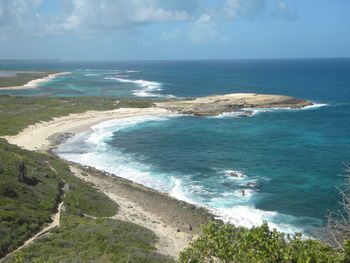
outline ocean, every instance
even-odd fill
[[[77,135],[58,147],[55,153],[66,159],[95,167],[134,181],[188,202],[206,207],[225,221],[248,227],[261,224],[265,219],[271,226],[287,233],[300,232],[312,237],[315,229],[323,225],[328,211],[339,209],[340,198],[336,188],[346,181],[340,175],[345,173],[346,165],[350,160],[350,59],[287,59],[282,60],[155,61],[109,62],[80,62],[1,65],[0,69],[58,69],[73,72],[42,84],[38,89],[25,90],[0,91],[0,94],[31,96],[85,96],[174,98],[193,97],[240,92],[289,95],[314,101],[315,106],[300,110],[284,109],[255,109],[252,117],[238,118],[233,114],[224,114],[214,117],[200,117],[180,115],[145,116],[109,121],[94,126],[92,130]]]

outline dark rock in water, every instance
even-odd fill
[[[254,183],[251,182],[247,183],[247,186],[252,187],[259,188],[260,186],[261,185]]]
[[[245,112],[238,113],[236,116],[236,117],[241,118],[248,117],[252,115],[253,113],[253,111],[243,111]]]
[[[228,173],[231,177],[239,178],[243,177],[241,173],[236,171],[232,171]]]
[[[55,146],[63,143],[73,136],[75,135],[72,133],[63,133],[59,132],[52,135],[47,138],[52,146]]]

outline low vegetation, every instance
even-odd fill
[[[156,253],[153,245],[156,240],[156,236],[149,230],[131,223],[106,218],[102,219],[94,219],[76,216],[66,213],[62,215],[60,227],[43,236],[31,245],[27,247],[15,256],[11,262],[34,262],[39,263],[68,262],[72,262],[76,263],[81,262],[134,262],[158,262],[172,262],[172,260]]]
[[[16,146],[10,145],[3,139],[0,139],[0,237],[0,257],[13,250],[20,245],[34,233],[40,230],[43,225],[50,221],[50,215],[54,213],[58,203],[60,188],[60,180],[45,163],[46,157],[44,155],[22,150]]]
[[[155,252],[155,243],[157,238],[151,231],[131,223],[127,223],[122,221],[109,218],[117,213],[118,205],[91,185],[71,175],[68,165],[57,157],[47,154],[42,154],[24,150],[16,146],[8,144],[4,139],[0,139],[0,257],[4,256],[18,247],[42,228],[47,223],[51,220],[50,216],[56,212],[57,204],[63,199],[65,208],[61,215],[60,226],[43,235],[34,242],[7,258],[5,262],[92,262],[172,262],[172,260]],[[65,189],[65,193],[60,189]]]
[[[48,70],[28,71],[24,71],[20,70],[19,73],[14,76],[2,77],[0,79],[0,88],[6,87],[21,86],[27,83],[32,80],[37,79],[39,79],[47,76],[51,74],[58,73],[59,71]]]
[[[154,106],[151,100],[124,98],[111,98],[89,97],[61,97],[51,98],[29,97],[0,96],[0,136],[9,135],[14,135],[29,125],[42,121],[46,121],[55,117],[66,116],[72,113],[79,113],[94,110],[100,111],[105,110],[111,110],[121,108],[144,108]]]
[[[350,259],[350,247],[348,241],[345,244],[346,253],[333,248],[328,245],[316,240],[301,240],[301,233],[294,236],[285,235],[275,230],[270,230],[267,223],[249,230],[242,227],[236,227],[230,224],[224,225],[220,225],[217,223],[213,222],[203,228],[203,233],[199,239],[194,242],[191,246],[183,251],[180,256],[180,262],[185,263],[220,262],[227,263],[231,262],[248,263],[341,263],[348,263]]]

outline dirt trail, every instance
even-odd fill
[[[3,258],[0,261],[1,262],[15,253],[19,251],[30,244],[41,236],[46,233],[52,229],[56,227],[59,227],[60,223],[60,217],[62,209],[64,205],[64,204],[63,200],[60,204],[59,202],[57,213],[56,213],[51,216],[52,222],[41,230],[41,231],[37,233],[29,239],[25,241],[25,243],[21,246],[19,247],[15,250],[8,254]]]
[[[60,223],[60,219],[62,208],[63,210],[64,203],[62,200],[58,205],[57,209],[57,213],[53,214],[51,217],[52,222],[48,225],[43,228],[43,229],[27,240],[25,241],[23,245],[19,247],[15,250],[6,255],[4,258],[0,259],[0,262],[17,252],[24,248],[44,234],[56,227],[59,227]],[[46,161],[47,166],[53,171],[56,173],[57,173],[56,169],[48,162]]]

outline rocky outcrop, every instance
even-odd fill
[[[169,101],[167,102],[156,103],[157,107],[163,108],[171,111],[175,113],[196,115],[199,116],[213,116],[228,112],[240,112],[239,117],[246,117],[252,114],[251,108],[301,108],[312,105],[314,104],[309,101],[288,96],[280,95],[252,94],[254,93],[234,93],[236,94],[216,95],[193,99]]]
[[[49,141],[51,146],[56,146],[63,143],[73,136],[75,135],[73,133],[63,132],[58,132],[51,135],[47,138]]]

